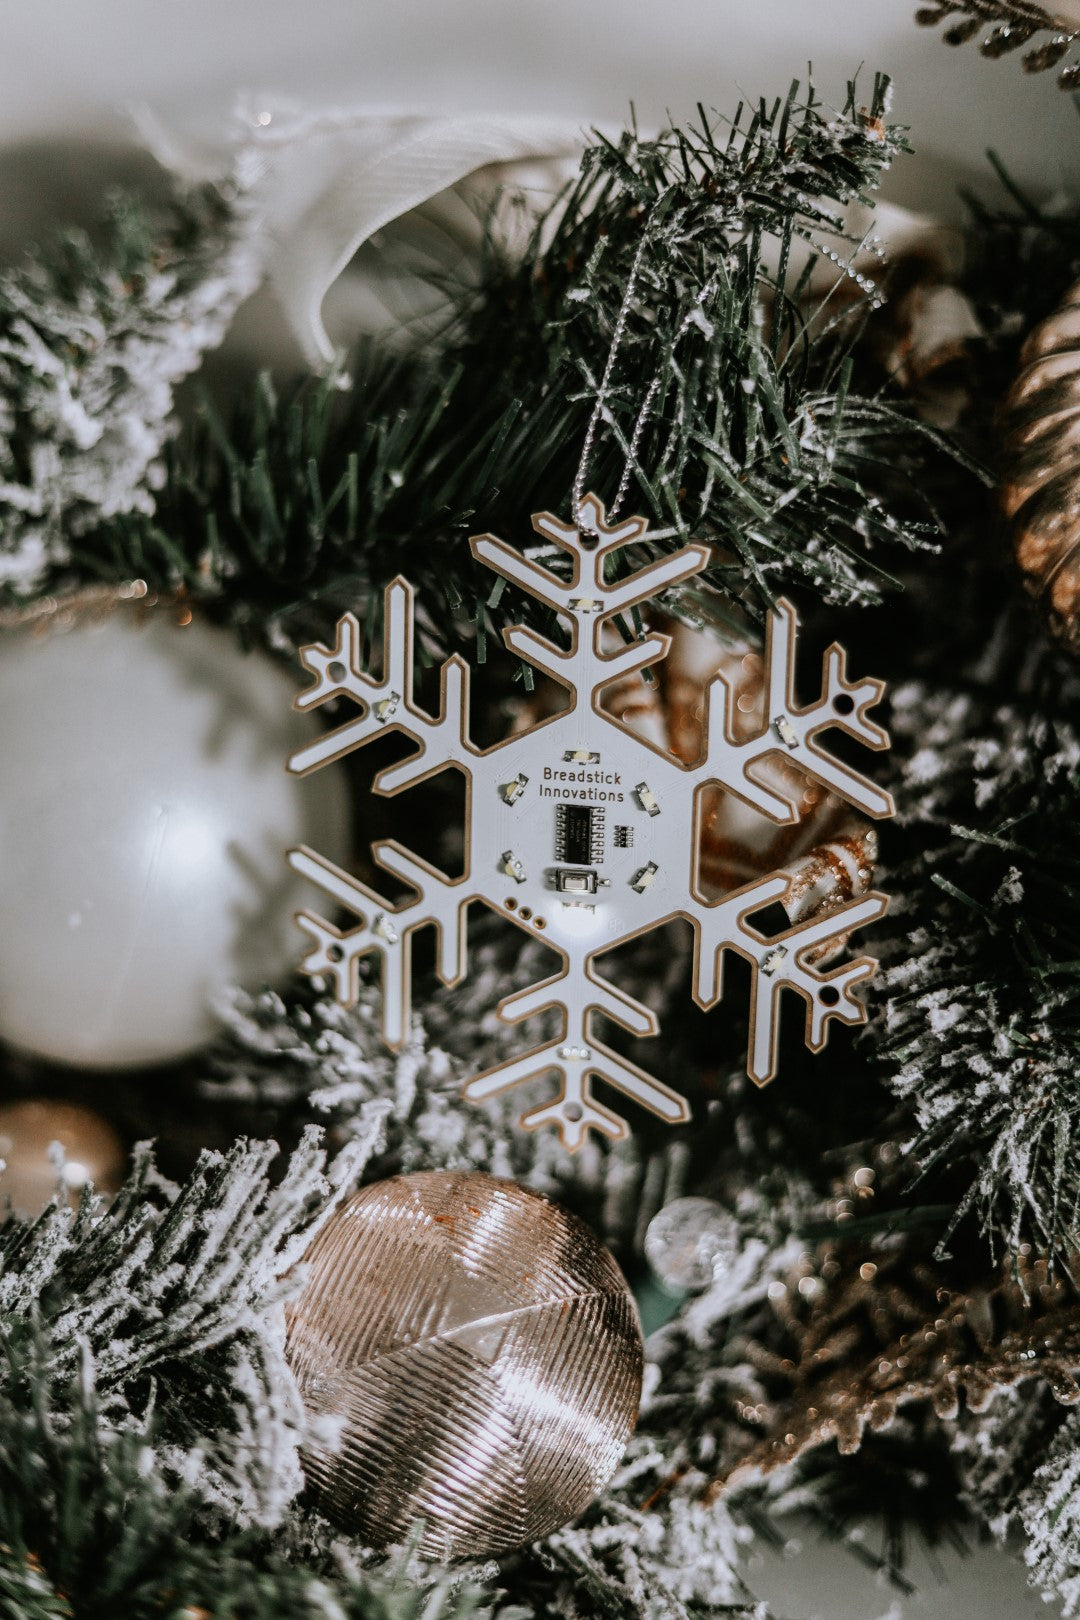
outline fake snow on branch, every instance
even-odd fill
[[[375,679],[360,667],[360,625],[351,614],[340,620],[335,647],[310,646],[300,656],[315,680],[296,702],[303,711],[343,697],[355,706],[356,716],[292,756],[290,771],[307,775],[387,731],[401,731],[418,745],[415,753],[377,776],[374,790],[391,796],[453,766],[466,778],[465,870],[451,879],[389,839],[373,846],[378,864],[414,887],[415,897],[396,906],[310,849],[293,850],[289,862],[358,920],[345,930],[310,912],[298,919],[313,941],[303,969],[329,979],[344,1005],[356,1001],[361,958],[376,954],[382,966],[384,1040],[398,1047],[410,1028],[411,935],[430,925],[437,931],[437,973],[445,984],[459,983],[467,971],[467,906],[481,902],[548,946],[558,959],[553,976],[504,999],[498,1012],[508,1023],[554,1009],[561,1023],[558,1036],[467,1081],[464,1095],[478,1102],[552,1072],[560,1078],[557,1096],[521,1116],[526,1129],[553,1124],[567,1148],[577,1150],[592,1130],[619,1140],[628,1127],[592,1093],[595,1079],[673,1123],[689,1117],[685,1100],[601,1042],[593,1025],[597,1015],[640,1037],[658,1033],[654,1013],[604,978],[598,964],[614,948],[668,922],[683,920],[695,931],[694,1000],[709,1009],[721,998],[723,953],[731,949],[750,965],[752,1008],[748,1073],[760,1085],[776,1074],[780,991],[790,988],[807,1002],[806,1039],[813,1051],[824,1046],[830,1020],[860,1024],[866,1011],[853,992],[875,967],[867,956],[839,968],[823,966],[851,931],[883,915],[886,900],[874,892],[770,935],[760,914],[788,895],[789,876],[769,873],[712,902],[703,898],[698,873],[702,787],[715,782],[778,823],[797,820],[796,802],[775,775],[766,786],[756,769],[769,755],[783,754],[854,807],[875,818],[892,814],[890,797],[830,753],[821,734],[836,727],[874,750],[887,746],[887,735],[867,714],[883,691],[877,680],[848,681],[840,648],[826,653],[822,693],[816,704],[800,708],[793,693],[796,616],[786,601],[771,616],[765,659],[768,708],[758,733],[736,737],[731,693],[719,674],[707,690],[704,757],[688,766],[636,734],[601,707],[605,688],[666,655],[670,638],[651,632],[612,653],[604,649],[608,621],[705,568],[708,552],[694,543],[622,576],[615,559],[627,547],[648,545],[647,522],[635,517],[609,524],[601,501],[589,495],[576,525],[539,513],[532,526],[562,557],[558,573],[487,534],[471,538],[477,558],[553,609],[567,629],[565,647],[520,624],[504,632],[510,650],[555,678],[568,692],[569,708],[483,752],[468,739],[468,668],[456,656],[443,665],[440,713],[428,715],[413,697],[413,592],[400,578],[387,589],[382,676]]]
[[[275,1143],[240,1140],[227,1154],[206,1151],[179,1189],[159,1178],[146,1144],[136,1150],[134,1172],[109,1208],[88,1195],[76,1210],[56,1201],[31,1225],[11,1220],[0,1231],[0,1318],[37,1318],[46,1348],[50,1391],[61,1399],[89,1358],[104,1422],[120,1431],[154,1408],[164,1462],[176,1477],[197,1479],[199,1494],[240,1523],[276,1524],[303,1484],[299,1453],[307,1429],[301,1398],[285,1358],[284,1300],[296,1285],[288,1279],[315,1234],[353,1187],[380,1139],[375,1125],[328,1162],[316,1127],[309,1127],[279,1180],[270,1185]],[[190,1401],[193,1380],[202,1394],[199,1404]]]
[[[0,276],[0,589],[27,597],[40,587],[49,569],[69,562],[71,539],[119,516],[154,513],[156,492],[166,481],[162,452],[175,429],[174,390],[220,342],[238,305],[254,290],[262,274],[261,218],[246,192],[246,177],[240,169],[220,187],[205,187],[178,200],[160,227],[131,202],[115,205],[108,238],[100,250],[79,232],[69,232],[59,243]]]

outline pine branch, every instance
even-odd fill
[[[578,1205],[604,1206],[606,1241],[612,1241],[614,1225],[625,1235],[637,1222],[643,1153],[633,1140],[614,1146],[595,1144],[568,1164],[563,1149],[543,1134],[514,1129],[521,1101],[494,1099],[482,1108],[463,1099],[462,1088],[470,1073],[507,1051],[520,1033],[494,1019],[493,1012],[512,952],[487,943],[473,951],[468,987],[451,994],[434,995],[414,1018],[410,1041],[401,1052],[389,1052],[380,1035],[378,990],[365,986],[352,1009],[301,985],[285,993],[237,994],[222,1011],[227,1031],[210,1054],[211,1077],[203,1083],[202,1094],[209,1107],[235,1106],[273,1113],[275,1128],[291,1134],[314,1118],[339,1140],[380,1141],[376,1164],[379,1175],[424,1169],[470,1169],[513,1178]]]
[[[1080,814],[1080,741],[1067,723],[1048,720],[1037,708],[1016,706],[989,713],[977,700],[909,692],[897,708],[901,732],[918,743],[906,766],[901,798],[916,847],[894,885],[903,897],[895,918],[905,932],[893,941],[880,991],[881,1008],[866,1036],[892,1070],[892,1085],[918,1122],[912,1160],[934,1184],[965,1183],[945,1238],[970,1211],[985,1232],[1017,1253],[1027,1240],[1041,1253],[1069,1258],[1076,1249],[1080,1208],[1080,1164],[1075,1143],[1080,1126],[1080,866],[1076,850]]]
[[[859,321],[832,323],[804,305],[803,283],[788,270],[796,252],[843,249],[844,208],[870,191],[906,142],[885,120],[888,81],[878,79],[869,106],[830,113],[809,89],[719,123],[592,145],[579,180],[536,230],[522,258],[510,263],[492,240],[478,289],[456,289],[458,321],[428,353],[404,359],[363,352],[355,388],[344,397],[330,381],[309,383],[280,400],[265,379],[228,423],[204,400],[201,416],[172,457],[153,517],[136,511],[79,539],[73,560],[77,579],[132,578],[215,597],[224,614],[272,641],[293,643],[345,606],[368,600],[399,569],[422,587],[432,651],[475,641],[481,660],[487,635],[521,610],[511,591],[499,596],[468,555],[467,534],[479,528],[519,532],[523,516],[539,508],[565,510],[624,295],[633,286],[588,482],[612,495],[629,459],[629,505],[648,513],[669,548],[691,534],[714,547],[710,581],[760,614],[777,593],[796,584],[836,604],[877,601],[891,582],[876,553],[883,548],[927,548],[938,529],[919,489],[926,459],[941,453],[941,442],[892,405],[853,392],[850,350]]]
[[[108,1213],[85,1204],[77,1214],[54,1208],[31,1226],[12,1221],[3,1230],[5,1261],[0,1337],[0,1610],[21,1620],[100,1619],[113,1614],[190,1620],[190,1611],[253,1617],[333,1615],[343,1620],[461,1620],[474,1613],[524,1620],[551,1614],[669,1620],[767,1619],[736,1573],[741,1534],[727,1510],[705,1509],[697,1476],[672,1495],[656,1488],[671,1471],[671,1458],[651,1439],[636,1441],[614,1485],[577,1524],[506,1561],[503,1571],[426,1568],[408,1554],[380,1559],[333,1533],[298,1506],[294,1448],[304,1432],[276,1327],[283,1278],[334,1203],[334,1188],[353,1178],[376,1137],[372,1130],[365,1145],[341,1154],[328,1177],[310,1137],[272,1192],[265,1182],[267,1151],[241,1145],[224,1161],[208,1154],[179,1191],[156,1184],[145,1160]],[[514,1592],[505,1608],[495,1580]]]
[[[1007,1275],[988,1288],[961,1292],[949,1287],[939,1269],[912,1262],[910,1255],[876,1251],[872,1262],[847,1254],[845,1269],[816,1297],[810,1310],[795,1290],[788,1289],[781,1307],[790,1338],[777,1349],[750,1344],[750,1360],[768,1384],[777,1379],[790,1386],[788,1398],[774,1403],[766,1433],[718,1480],[718,1489],[789,1466],[807,1451],[834,1440],[842,1454],[858,1451],[866,1432],[890,1428],[902,1407],[929,1402],[940,1418],[955,1418],[964,1399],[972,1410],[982,1410],[998,1390],[1034,1379],[1046,1381],[1056,1399],[1069,1406],[1080,1400],[1075,1371],[1080,1351],[1080,1314],[1071,1284],[1047,1277],[1045,1265],[1027,1268],[1021,1282]]]
[[[552,1581],[555,1612],[574,1614],[582,1601],[598,1620],[697,1620],[698,1616],[729,1620],[770,1620],[766,1607],[752,1598],[738,1572],[743,1535],[738,1517],[703,1501],[703,1477],[694,1469],[674,1464],[670,1452],[644,1438],[633,1443],[612,1487],[579,1523],[555,1534],[543,1549]]]
[[[1013,1541],[1018,1531],[1024,1537],[1024,1557],[1034,1583],[1043,1589],[1047,1601],[1057,1601],[1062,1615],[1073,1618],[1080,1610],[1080,1547],[1077,1537],[1075,1480],[1080,1450],[1076,1411],[1056,1403],[1038,1386],[1028,1385],[1002,1389],[985,1411],[962,1422],[956,1437],[956,1454],[960,1464],[963,1490],[999,1542]]]
[[[1017,1517],[1026,1537],[1025,1558],[1033,1579],[1046,1593],[1055,1595],[1062,1603],[1061,1614],[1069,1620],[1080,1612],[1080,1433],[1076,1413],[1072,1411],[1058,1429],[1048,1447],[1029,1454],[1029,1462],[1039,1462],[1025,1490],[1020,1494],[1016,1506]]]
[[[1038,42],[1021,58],[1026,72],[1035,73],[1048,70],[1061,63],[1080,34],[1072,21],[1031,0],[931,0],[916,10],[916,21],[925,26],[947,24],[943,36],[945,42],[953,46],[963,45],[987,28],[978,48],[985,57],[997,58],[1028,45],[1033,39]],[[1080,65],[1071,64],[1063,67],[1057,76],[1061,89],[1074,90],[1080,83]]]
[[[199,1488],[241,1519],[272,1523],[302,1484],[298,1454],[304,1431],[303,1408],[284,1358],[283,1279],[375,1146],[375,1133],[354,1141],[328,1169],[315,1130],[307,1132],[276,1187],[268,1180],[275,1145],[240,1142],[225,1156],[206,1152],[181,1189],[159,1181],[145,1147],[137,1155],[133,1175],[108,1210],[85,1198],[77,1211],[54,1204],[32,1225],[10,1219],[0,1231],[0,1321],[38,1321],[48,1347],[48,1387],[55,1392],[75,1380],[83,1354],[90,1354],[105,1416],[115,1423],[153,1403],[180,1474],[194,1453],[204,1454]]]
[[[135,512],[147,517],[154,509],[154,491],[162,479],[161,453],[173,429],[174,388],[221,339],[236,306],[255,286],[260,272],[255,220],[235,183],[222,190],[205,189],[177,202],[163,230],[133,200],[116,200],[99,247],[82,233],[69,231],[0,278],[0,592],[30,598],[68,574],[74,537],[94,532],[99,536],[94,576],[108,577],[112,560],[106,526]]]
[[[284,1556],[281,1542],[258,1530],[236,1531],[225,1521],[209,1525],[195,1481],[197,1458],[186,1481],[163,1459],[158,1416],[113,1427],[94,1386],[92,1361],[86,1351],[71,1385],[56,1381],[48,1364],[52,1351],[47,1338],[24,1325],[4,1338],[2,1384],[6,1391],[33,1390],[32,1401],[0,1393],[0,1615],[11,1620],[190,1620],[217,1615],[253,1620],[467,1620],[480,1610],[480,1588],[466,1573],[427,1571],[405,1554],[369,1570],[332,1547],[306,1562]]]
[[[986,1285],[982,1279],[968,1290],[940,1267],[927,1267],[920,1234],[912,1227],[904,1237],[895,1211],[879,1220],[877,1237],[867,1239],[868,1219],[832,1218],[826,1242],[808,1240],[808,1214],[817,1205],[810,1188],[790,1187],[787,1202],[775,1184],[754,1197],[747,1186],[738,1202],[739,1261],[718,1271],[713,1285],[649,1341],[661,1378],[642,1415],[640,1434],[653,1437],[674,1465],[659,1491],[690,1491],[693,1502],[725,1508],[764,1536],[792,1510],[809,1516],[838,1544],[850,1538],[853,1554],[868,1560],[867,1528],[880,1525],[882,1557],[873,1561],[896,1587],[909,1589],[903,1570],[907,1537],[914,1532],[930,1546],[960,1538],[963,1519],[943,1432],[933,1418],[924,1374],[940,1374],[940,1389],[997,1388],[997,1351],[1005,1308],[996,1306],[999,1337],[982,1331]],[[1016,1357],[1023,1378],[1065,1366],[1078,1328],[1074,1310],[1065,1325],[1071,1337],[1057,1360]],[[934,1351],[933,1324],[951,1309],[950,1333]],[[1007,1304],[1016,1322],[1026,1320],[1023,1297],[1015,1288]],[[841,1453],[831,1442],[840,1434],[848,1443]],[[931,1329],[925,1345],[915,1342],[922,1328]],[[1060,1281],[1049,1289],[1056,1301],[1064,1291]]]

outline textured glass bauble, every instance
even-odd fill
[[[93,1111],[79,1105],[47,1099],[26,1099],[0,1106],[0,1207],[9,1202],[18,1214],[35,1218],[60,1189],[66,1190],[70,1201],[75,1201],[89,1183],[98,1193],[115,1193],[123,1179],[126,1157],[121,1139],[113,1127]],[[54,1156],[57,1146],[62,1152],[62,1166]]]
[[[180,625],[177,614],[162,609],[138,616],[121,610],[63,631],[0,631],[0,907],[5,939],[0,961],[0,1039],[48,1059],[82,1067],[140,1066],[175,1059],[204,1043],[214,1031],[213,1004],[234,982],[252,988],[286,975],[301,953],[291,915],[307,898],[284,861],[289,846],[329,839],[340,863],[346,855],[346,793],[341,773],[310,785],[285,774],[285,757],[310,734],[310,725],[291,712],[292,681],[266,654],[242,652],[234,635],[196,620]]]
[[[515,1184],[476,1173],[426,1172],[389,1179],[360,1191],[332,1217],[304,1256],[308,1279],[289,1311],[288,1355],[310,1413],[334,1430],[339,1445],[311,1449],[306,1468],[323,1510],[339,1525],[377,1548],[399,1542],[422,1519],[422,1550],[437,1558],[491,1555],[549,1534],[580,1512],[611,1477],[635,1425],[644,1355],[636,1307],[616,1262],[585,1225],[546,1199]]]

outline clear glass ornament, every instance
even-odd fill
[[[646,1258],[664,1288],[674,1294],[701,1293],[734,1264],[739,1251],[739,1232],[736,1217],[714,1200],[702,1197],[685,1197],[674,1200],[658,1212],[648,1225],[644,1241]]]

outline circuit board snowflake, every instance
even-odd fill
[[[613,652],[605,650],[604,624],[706,567],[706,548],[692,544],[618,579],[611,565],[618,551],[648,539],[647,522],[636,517],[609,523],[602,505],[592,494],[582,504],[580,528],[542,512],[532,528],[566,559],[559,573],[488,534],[471,538],[474,556],[554,610],[570,631],[564,648],[522,625],[504,632],[512,651],[569,689],[569,708],[485,751],[468,740],[468,666],[456,655],[443,665],[440,713],[431,716],[413,700],[413,589],[400,578],[387,587],[382,672],[378,678],[362,671],[360,623],[349,613],[338,622],[336,645],[303,648],[300,658],[315,680],[296,701],[303,711],[342,697],[355,704],[355,716],[293,755],[288,769],[303,776],[395,729],[418,744],[414,754],[379,773],[375,791],[391,796],[453,766],[466,777],[464,873],[452,880],[390,839],[373,845],[377,862],[416,891],[398,906],[306,847],[290,851],[290,862],[357,921],[345,930],[309,912],[297,918],[313,942],[303,970],[330,979],[341,1002],[356,1000],[360,958],[374,953],[382,960],[382,1037],[394,1048],[409,1031],[411,940],[417,929],[435,927],[438,977],[449,986],[465,977],[467,907],[483,902],[553,948],[559,965],[551,977],[507,996],[498,1013],[508,1023],[557,1008],[559,1035],[467,1081],[464,1094],[477,1102],[551,1072],[559,1078],[558,1095],[521,1116],[526,1129],[552,1124],[572,1151],[594,1130],[618,1139],[626,1123],[593,1096],[598,1080],[673,1123],[689,1117],[685,1099],[599,1041],[593,1023],[598,1014],[638,1036],[658,1033],[656,1016],[598,970],[606,952],[673,919],[685,919],[695,932],[692,996],[705,1009],[721,998],[723,953],[733,950],[751,965],[752,999],[748,1073],[760,1085],[775,1075],[780,991],[792,989],[807,1003],[806,1041],[816,1051],[825,1044],[829,1020],[858,1024],[866,1013],[852,989],[875,968],[869,957],[825,970],[822,949],[884,913],[886,898],[874,892],[770,935],[753,921],[787,892],[788,877],[773,872],[713,901],[701,897],[697,871],[701,788],[716,782],[777,823],[796,820],[795,803],[755,776],[755,765],[779,751],[851,805],[875,818],[892,814],[890,797],[827,750],[821,733],[836,727],[874,750],[887,746],[887,735],[867,714],[883,693],[878,680],[847,681],[843,650],[828,649],[819,701],[799,708],[792,692],[797,619],[783,600],[771,612],[765,651],[766,714],[757,735],[737,737],[730,687],[720,675],[708,687],[702,758],[690,766],[653,746],[602,709],[604,688],[665,657],[669,639],[652,631]]]

